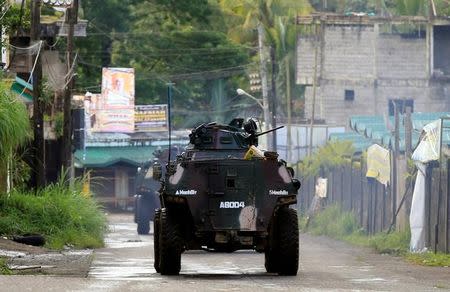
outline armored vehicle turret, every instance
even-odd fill
[[[296,210],[289,207],[297,202],[296,197],[300,185],[299,181],[293,178],[293,169],[287,166],[285,161],[279,160],[277,152],[263,151],[257,148],[259,136],[268,132],[258,133],[255,120],[234,119],[229,125],[215,123],[203,124],[193,129],[189,137],[190,143],[183,153],[167,164],[165,176],[158,177],[160,165],[154,165],[155,179],[161,179],[161,187],[159,193],[161,208],[156,210],[154,221],[154,268],[163,275],[179,274],[181,267],[181,254],[187,250],[206,250],[232,252],[241,249],[249,249],[265,253],[265,265],[267,272],[276,273],[283,275],[296,275],[298,269],[299,241],[298,221]]]

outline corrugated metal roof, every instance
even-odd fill
[[[365,116],[358,115],[350,117],[350,127],[354,131],[329,135],[329,140],[333,141],[338,140],[346,140],[352,142],[356,151],[364,150],[372,144],[379,144],[387,148],[394,148],[394,136],[392,128],[394,124],[394,117],[390,117],[386,120],[381,116]],[[423,126],[442,117],[450,117],[450,112],[433,112],[431,113],[412,113],[411,117],[413,126],[412,139],[412,146],[417,145]],[[402,115],[398,118],[400,119],[399,138],[399,150],[404,152],[405,146],[405,128],[403,124],[403,117]],[[443,143],[450,144],[450,129],[444,129],[443,134]],[[444,120],[444,127],[450,127],[450,120]]]
[[[133,166],[137,166],[154,158],[153,152],[159,147],[151,146],[144,146],[140,147],[87,147],[86,150],[77,150],[74,155],[75,159],[75,167],[80,168],[99,168],[108,167],[118,163],[124,163]]]

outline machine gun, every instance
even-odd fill
[[[258,146],[258,137],[266,134],[280,129],[284,127],[285,126],[280,126],[269,130],[257,133],[256,131],[257,129],[256,122],[252,119],[250,119],[246,122],[245,122],[243,126],[245,131],[250,135],[246,137],[246,141],[250,146],[253,145]]]

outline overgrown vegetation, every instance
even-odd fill
[[[8,266],[7,265],[6,258],[2,257],[0,257],[0,275],[8,275],[12,274],[12,273]]]
[[[450,256],[449,254],[439,253],[428,252],[424,253],[411,253],[406,256],[407,259],[412,262],[417,264],[429,266],[441,266],[450,267]]]
[[[360,246],[372,247],[377,251],[381,253],[386,253],[399,255],[406,254],[408,250],[410,236],[409,232],[394,232],[389,234],[383,233],[379,233],[375,235],[369,236],[365,233],[363,229],[358,225],[356,216],[351,212],[342,211],[338,205],[331,205],[313,217],[310,222],[308,227],[308,231],[315,235],[323,235],[348,242]]]
[[[301,229],[309,232],[315,235],[322,235],[345,241],[351,244],[366,247],[370,247],[376,250],[377,252],[403,256],[408,260],[417,264],[431,266],[450,266],[450,255],[439,253],[409,253],[410,233],[409,228],[407,231],[393,232],[389,234],[383,232],[372,235],[367,235],[359,225],[355,213],[342,211],[339,205],[330,205],[321,212],[316,215],[309,221],[308,227],[306,230],[306,221],[304,215],[300,220]]]
[[[103,237],[106,230],[106,217],[97,203],[89,196],[82,194],[82,180],[76,181],[72,189],[67,188],[67,183],[62,180],[36,192],[14,190],[8,195],[4,195],[0,196],[0,235],[7,236],[30,234],[42,234],[46,239],[46,247],[53,249],[60,249],[65,246],[72,246],[78,248],[95,248],[103,246]]]
[[[355,151],[350,141],[332,141],[334,142],[329,142],[325,145],[321,147],[312,155],[307,157],[300,163],[300,167],[302,175],[309,177],[313,177],[319,175],[320,171],[327,172],[337,167],[351,164],[351,159]]]

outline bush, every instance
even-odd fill
[[[309,231],[316,235],[323,235],[342,240],[356,245],[370,247],[381,253],[400,254],[405,254],[408,252],[410,237],[410,231],[394,232],[389,234],[383,233],[379,233],[372,236],[367,236],[363,230],[358,224],[356,216],[351,212],[346,212],[342,211],[340,206],[336,205],[330,205],[311,219]]]
[[[324,235],[338,239],[342,239],[346,236],[348,236],[359,230],[357,220],[353,213],[349,212],[342,212],[340,207],[337,205],[331,205],[323,210],[323,211],[314,216],[310,222],[310,230],[313,234],[318,235]]]
[[[7,264],[6,258],[2,257],[0,257],[0,275],[11,275],[12,273]]]
[[[68,188],[65,183],[62,181],[49,186],[35,193],[15,190],[8,195],[0,195],[0,233],[4,236],[31,234],[42,234],[47,240],[46,246],[55,249],[60,249],[67,245],[72,245],[78,248],[93,248],[103,246],[103,237],[106,230],[106,219],[104,214],[98,204],[89,196],[83,195],[81,181],[77,181],[72,189]]]

